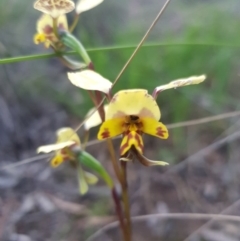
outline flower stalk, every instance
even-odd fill
[[[127,240],[125,241],[131,241],[132,231],[131,217],[130,210],[129,198],[128,191],[127,174],[127,162],[123,161],[121,161],[121,167],[123,176],[122,189],[122,199],[124,207],[126,221],[127,231]]]

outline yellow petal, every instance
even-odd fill
[[[200,76],[193,76],[186,78],[179,79],[172,81],[169,83],[165,85],[161,85],[161,86],[155,88],[154,93],[156,93],[156,94],[162,91],[167,89],[176,88],[184,86],[198,84],[202,82],[206,79],[206,75],[202,75]]]
[[[34,8],[42,12],[50,15],[51,17],[56,18],[62,15],[72,11],[75,7],[75,5],[73,1],[69,0],[37,0],[34,4]]]
[[[108,111],[106,113],[106,120],[117,118],[125,116],[134,115],[141,117],[146,117],[153,118],[157,120],[161,119],[160,118],[160,110],[156,102],[153,98],[152,96],[147,93],[147,90],[141,89],[134,89],[130,90],[122,90],[115,94],[111,101],[109,105]]]
[[[61,163],[62,165],[62,163],[64,160],[62,155],[56,155],[51,161],[51,166],[55,168],[56,167],[58,167]]]
[[[132,146],[134,146],[138,152],[142,153],[143,151],[143,141],[141,136],[137,133],[133,131],[132,130],[129,134],[124,136],[121,143],[120,150],[120,155],[123,156],[128,151],[129,151]]]
[[[91,185],[93,185],[97,183],[98,181],[98,176],[97,178],[94,174],[84,171],[84,175],[87,183]]]
[[[162,161],[154,161],[147,158],[137,151],[135,149],[133,152],[136,156],[140,163],[144,165],[145,166],[154,166],[158,165],[163,166],[169,165],[169,163]]]
[[[76,6],[76,11],[78,14],[85,11],[89,10],[95,7],[104,1],[102,0],[79,0]]]
[[[37,153],[49,153],[51,152],[60,150],[66,147],[72,146],[72,145],[76,144],[76,142],[71,140],[63,142],[60,143],[47,145],[41,146],[37,149]]]
[[[46,37],[45,34],[41,33],[38,33],[34,35],[34,43],[37,44],[42,43],[46,41]]]
[[[102,123],[102,124],[98,133],[97,138],[100,140],[106,139],[107,138],[114,137],[123,133],[123,126],[125,119],[123,118],[117,118],[109,120],[108,120]]]
[[[68,77],[72,84],[83,89],[88,90],[97,90],[102,92],[108,94],[112,86],[112,83],[108,80],[103,77],[99,74],[98,73],[91,70],[83,70],[83,71],[72,73],[68,73]]]
[[[59,129],[57,132],[57,143],[63,143],[61,142],[71,141],[78,145],[82,144],[81,143],[79,138],[75,131],[71,128],[67,127],[66,127]]]
[[[97,108],[92,108],[87,114],[85,118],[86,119],[87,119],[85,123],[84,122],[84,126],[85,130],[88,130],[101,124],[102,122],[101,117],[100,119],[99,112],[95,109]],[[104,108],[105,114],[108,108],[108,105],[104,105]]]
[[[158,137],[162,139],[167,139],[168,137],[169,136],[167,127],[162,123],[150,118],[142,118],[141,120],[143,125],[142,127],[142,131],[147,134],[152,135]]]

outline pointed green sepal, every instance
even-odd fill
[[[113,181],[105,169],[100,163],[98,160],[96,160],[93,156],[88,153],[84,151],[81,151],[78,156],[77,160],[81,163],[80,164],[85,166],[97,173],[106,183],[111,190],[114,186]]]
[[[79,40],[74,36],[70,33],[65,31],[59,31],[59,34],[61,41],[65,46],[70,48],[78,53],[83,59],[87,66],[88,65],[91,63],[91,60],[87,52]]]

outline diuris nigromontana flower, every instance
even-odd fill
[[[34,42],[35,44],[44,43],[45,47],[48,48],[51,46],[55,49],[59,49],[57,48],[62,45],[59,39],[54,32],[53,23],[52,17],[51,16],[47,14],[43,14],[39,19],[37,22],[37,32],[34,36]],[[58,17],[57,22],[57,26],[58,30],[63,30],[67,31],[68,29],[68,24],[67,20],[66,15],[62,15]]]
[[[142,156],[143,152],[144,143],[143,142],[142,135],[145,133],[163,139],[168,139],[168,131],[166,126],[162,122],[158,122],[161,116],[160,110],[156,102],[152,96],[148,94],[147,90],[141,89],[134,89],[132,90],[123,90],[116,93],[109,104],[108,108],[106,112],[106,120],[102,124],[98,133],[98,139],[103,140],[101,139],[111,138],[122,134],[122,141],[120,147],[120,153],[121,157],[125,157],[129,152],[129,151],[133,151],[139,155],[137,156]],[[162,162],[155,162],[156,165],[165,165],[168,163]]]
[[[45,153],[55,152],[54,156],[51,160],[51,166],[53,167],[57,167],[64,162],[67,161],[71,162],[73,165],[77,167],[79,184],[79,190],[81,194],[85,194],[88,190],[88,184],[92,185],[96,183],[98,179],[96,176],[91,173],[84,171],[77,161],[77,157],[75,151],[74,153],[74,148],[81,148],[81,144],[80,140],[78,136],[72,128],[65,127],[58,130],[56,134],[57,134],[57,140],[55,144],[52,144],[39,147],[37,150],[38,153],[42,152]]]

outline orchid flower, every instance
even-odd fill
[[[143,156],[143,149],[144,145],[142,137],[144,133],[163,139],[168,139],[168,132],[167,128],[163,123],[159,121],[161,115],[160,110],[156,102],[152,96],[148,94],[147,90],[141,89],[133,89],[131,90],[122,90],[115,94],[109,104],[108,108],[106,112],[106,120],[102,124],[98,133],[98,139],[101,140],[114,137],[122,134],[122,141],[120,147],[120,155],[123,159],[127,156],[130,151],[132,151],[139,156]],[[164,162],[157,162],[156,160],[155,165],[168,165]]]
[[[55,152],[55,156],[51,159],[51,165],[52,167],[56,167],[66,161],[69,161],[76,166],[77,166],[78,176],[79,186],[79,190],[81,194],[85,194],[88,190],[88,184],[92,185],[96,183],[98,179],[96,176],[91,173],[84,171],[81,166],[77,161],[77,157],[74,151],[72,150],[75,148],[81,148],[81,144],[80,140],[78,136],[73,129],[66,127],[68,128],[62,128],[57,131],[57,140],[55,144],[52,144],[39,147],[37,150],[38,153],[42,152],[45,153]]]

